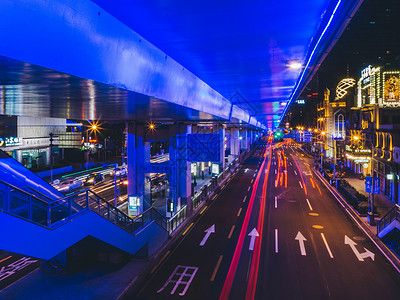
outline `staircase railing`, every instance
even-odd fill
[[[0,210],[33,223],[52,229],[72,220],[79,215],[82,211],[89,210],[94,212],[132,234],[138,229],[153,220],[167,231],[167,219],[157,212],[155,209],[151,208],[144,212],[139,216],[135,218],[130,217],[108,202],[94,192],[88,189],[83,192],[80,191],[70,195],[51,202],[47,202],[33,194],[0,180]]]
[[[390,224],[395,220],[396,220],[400,221],[400,210],[398,206],[396,205],[384,216],[377,222],[377,233],[379,233]]]

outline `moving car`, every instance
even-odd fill
[[[117,167],[116,175],[117,177],[126,175],[127,173],[127,171],[125,167],[119,167],[118,169]],[[115,171],[113,168],[110,172],[110,176],[114,176],[115,172]]]
[[[104,178],[103,174],[99,173],[92,173],[85,179],[84,179],[83,183],[85,186],[88,185],[94,185],[99,182],[102,182]]]
[[[55,180],[53,186],[58,190],[61,192],[69,192],[75,189],[82,187],[82,181],[77,179],[69,179],[61,181],[59,180]]]

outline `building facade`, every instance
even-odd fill
[[[398,189],[399,179],[400,131],[400,99],[399,95],[400,81],[400,71],[386,70],[384,68],[369,66],[360,72],[362,73],[357,85],[357,97],[356,106],[352,110],[349,140],[349,146],[345,154],[348,159],[348,165],[356,172],[371,176],[379,179],[380,185],[380,192],[386,195],[395,203],[399,203]]]

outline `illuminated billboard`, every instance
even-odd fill
[[[400,73],[399,72],[393,73],[390,72],[386,73],[386,71],[383,75],[383,98],[385,102],[399,102],[400,99],[399,96],[400,81],[399,77]]]

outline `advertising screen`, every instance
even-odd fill
[[[399,74],[384,74],[384,101],[387,102],[399,102],[399,93],[400,83]]]

